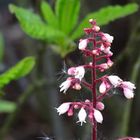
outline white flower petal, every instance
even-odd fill
[[[82,107],[79,112],[78,115],[79,121],[77,121],[77,123],[80,122],[81,123],[81,127],[83,123],[86,123],[85,118],[86,120],[87,114],[84,108]]]
[[[82,39],[84,40],[81,40],[78,47],[80,50],[84,50],[87,46],[88,40],[86,39]]]
[[[134,97],[134,95],[133,90],[131,90],[127,88],[123,88],[124,94],[127,99],[130,99]]]
[[[68,79],[62,83],[61,84],[59,87],[60,87],[60,92],[64,91],[63,92],[63,93],[67,93],[66,92],[71,85],[71,81],[72,80]]]
[[[85,70],[83,66],[78,66],[80,67],[76,67],[75,74],[75,78],[77,78],[81,81],[85,74]]]
[[[110,44],[111,42],[112,44],[114,37],[108,34],[109,33],[104,33],[104,37],[106,38],[106,42],[107,40]]]
[[[57,108],[56,109],[59,114],[60,115],[66,113],[69,109],[71,102],[66,102],[68,103],[64,103],[62,104]]]
[[[121,80],[118,76],[114,75],[110,75],[109,77],[108,75],[108,78],[111,84],[115,87],[119,86],[121,84],[122,80],[122,78]]]
[[[105,82],[102,82],[100,86],[99,87],[99,92],[101,93],[105,93],[106,91],[106,86]]]
[[[132,90],[132,89],[136,89],[135,85],[132,83],[128,81],[124,81],[123,83],[122,81],[122,86],[128,88]]]
[[[95,109],[94,110],[94,115],[95,119],[98,123],[102,123],[103,119],[103,117],[100,111],[99,111]]]

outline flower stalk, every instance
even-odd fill
[[[56,109],[59,114],[60,115],[66,113],[69,117],[74,115],[75,111],[78,111],[78,119],[77,123],[80,123],[81,126],[88,121],[86,121],[88,117],[88,119],[92,126],[92,135],[91,140],[97,140],[97,123],[102,123],[103,121],[103,117],[101,112],[104,108],[103,99],[109,95],[112,89],[119,88],[127,99],[130,99],[134,97],[134,91],[132,91],[136,88],[134,84],[128,81],[124,81],[116,75],[104,75],[100,78],[97,74],[97,71],[102,73],[108,69],[113,65],[113,63],[110,58],[113,54],[111,51],[111,42],[112,44],[114,37],[106,33],[104,33],[100,31],[100,27],[96,25],[96,21],[92,19],[89,20],[91,27],[89,28],[85,28],[84,31],[88,38],[84,39],[80,39],[79,45],[78,47],[80,51],[82,51],[83,55],[89,58],[91,58],[91,62],[89,62],[80,66],[74,67],[69,68],[67,72],[67,79],[60,86],[60,92],[66,93],[70,87],[71,88],[77,90],[81,90],[82,86],[84,86],[89,89],[91,94],[92,94],[92,99],[85,99],[85,101],[77,102],[69,102],[63,103],[57,108]],[[84,77],[87,71],[87,70],[91,72],[91,79],[88,83]]]

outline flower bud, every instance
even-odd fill
[[[102,111],[103,109],[104,111],[104,104],[101,102],[97,102],[96,107],[97,109]]]
[[[102,123],[103,119],[103,117],[100,111],[99,111],[95,109],[94,110],[94,116],[95,120],[99,123]]]
[[[106,85],[104,81],[103,81],[99,87],[99,92],[102,93],[102,94],[106,92]]]

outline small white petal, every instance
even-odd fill
[[[99,92],[101,93],[105,93],[106,91],[106,85],[103,81],[99,87]]]
[[[110,75],[112,76],[108,76],[108,78],[111,84],[115,87],[119,86],[121,84],[122,80],[122,78],[121,80],[118,76],[114,75]]]
[[[109,43],[112,43],[114,38],[114,37],[108,34],[109,33],[104,33],[104,35],[106,39]]]
[[[87,114],[84,108],[82,107],[79,112],[78,115],[79,121],[77,121],[77,123],[80,122],[81,123],[81,127],[83,123],[86,123],[85,118],[86,120]]]
[[[127,99],[130,99],[134,97],[134,95],[133,90],[131,90],[127,88],[123,88],[124,94]]]
[[[132,83],[128,81],[124,81],[123,83],[122,81],[122,86],[130,89],[136,89],[135,85]]]
[[[86,39],[82,39],[84,40],[80,41],[78,48],[81,50],[84,50],[87,46],[88,40]]]
[[[67,93],[66,92],[71,85],[71,81],[72,80],[68,79],[62,83],[59,87],[60,87],[60,92],[64,91],[63,92],[63,93]]]
[[[102,123],[103,119],[103,117],[100,111],[99,111],[95,109],[94,110],[94,115],[95,119],[98,123]]]
[[[56,109],[59,114],[60,115],[66,113],[69,109],[71,102],[66,102],[68,103],[64,103],[62,104],[57,108]]]
[[[81,81],[85,74],[85,70],[83,66],[78,66],[80,67],[76,67],[75,74],[75,78],[77,78]]]

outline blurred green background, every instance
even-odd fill
[[[116,74],[125,80],[131,80],[136,84],[135,97],[133,100],[126,100],[119,91],[113,91],[114,96],[104,99],[105,109],[103,112],[104,120],[103,124],[98,124],[98,136],[99,140],[114,140],[120,137],[127,136],[140,137],[140,112],[139,108],[140,104],[139,100],[140,100],[140,45],[140,12],[138,8],[140,4],[140,0],[53,0],[0,0],[0,84],[0,140],[30,140],[50,138],[58,140],[90,140],[91,129],[91,125],[88,123],[82,127],[75,123],[77,119],[76,114],[72,117],[67,117],[66,115],[58,116],[54,108],[59,106],[62,102],[80,100],[84,100],[92,97],[85,88],[77,92],[69,89],[67,96],[59,92],[59,86],[61,82],[65,80],[65,74],[62,72],[65,65],[68,67],[82,64],[86,61],[82,57],[81,53],[77,48],[80,37],[86,37],[83,33],[83,28],[90,26],[87,19],[91,18],[96,19],[103,32],[106,32],[114,36],[114,40],[111,51],[115,54],[112,58],[115,64],[108,72],[110,74]]]

